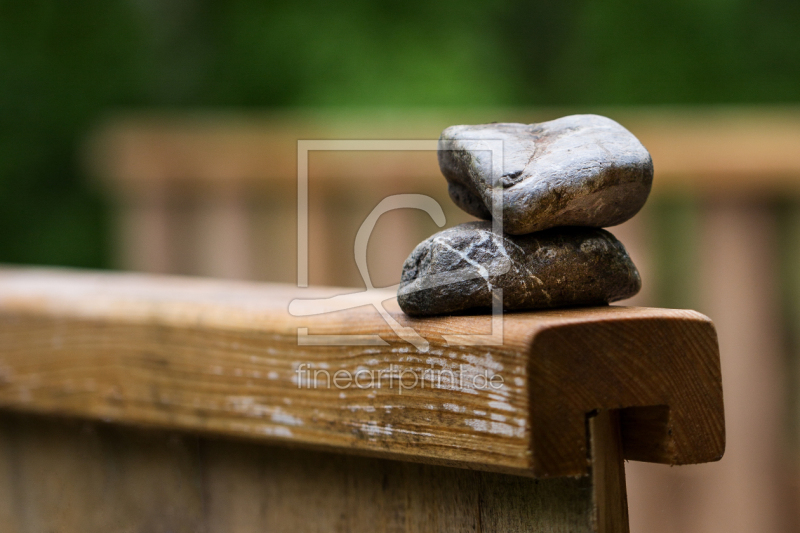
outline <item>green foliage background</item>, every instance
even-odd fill
[[[800,4],[797,0],[672,0],[660,2],[591,2],[587,0],[478,2],[473,0],[336,3],[317,1],[276,4],[253,0],[15,0],[0,0],[0,261],[97,267],[108,266],[108,210],[99,194],[89,186],[76,159],[81,140],[108,109],[225,107],[246,108],[308,106],[369,107],[536,105],[679,104],[796,103],[800,98]]]

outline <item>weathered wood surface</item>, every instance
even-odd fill
[[[624,481],[612,475],[622,467],[618,426],[607,411],[589,419],[593,455],[591,476],[543,480],[445,467],[281,448],[240,441],[199,437],[172,431],[139,430],[100,422],[79,422],[0,412],[0,529],[5,533],[93,533],[122,532],[133,533],[390,532],[467,532],[628,533]]]
[[[425,353],[397,337],[376,311],[366,307],[307,317],[292,317],[286,310],[293,297],[329,296],[340,292],[334,289],[301,290],[288,286],[123,274],[0,269],[0,406],[14,410],[73,416],[258,439],[273,442],[539,477],[576,476],[589,472],[586,417],[597,409],[620,409],[625,458],[674,464],[697,463],[720,459],[725,446],[718,346],[713,326],[706,317],[691,311],[610,307],[509,314],[503,318],[503,344],[496,346],[448,345],[444,335],[490,333],[490,317],[473,316],[410,320],[397,310],[395,301],[386,302],[395,320],[418,331],[431,345]],[[309,334],[380,334],[386,344],[353,346],[298,345],[298,328],[308,328]],[[326,387],[326,376],[341,370],[379,378],[374,386]],[[301,364],[320,374],[316,388],[297,378]],[[403,375],[405,388],[388,376],[392,370]],[[479,376],[495,377],[496,389]]]

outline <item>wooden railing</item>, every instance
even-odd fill
[[[490,316],[407,319],[392,300],[386,303],[393,319],[416,331],[429,345],[421,350],[401,339],[375,309],[363,307],[297,318],[288,311],[292,299],[325,298],[342,292],[334,289],[297,289],[290,286],[138,275],[27,269],[0,271],[0,408],[29,417],[0,415],[0,446],[7,475],[0,476],[4,531],[29,532],[56,529],[63,532],[124,531],[385,531],[533,531],[625,533],[628,526],[623,459],[679,465],[719,460],[725,441],[719,354],[714,326],[696,312],[628,307],[605,307],[508,314],[502,318],[502,343],[477,347],[448,342],[448,335],[476,333],[493,326]],[[379,335],[383,343],[302,344],[301,328],[315,334]],[[85,434],[55,417],[87,420]],[[347,459],[342,454],[377,457],[381,460]],[[171,446],[165,431],[182,433]],[[135,426],[160,430],[152,433],[126,429]],[[290,446],[326,453],[280,450]],[[230,442],[231,438],[248,439],[252,445]],[[49,422],[29,415],[48,415]]]
[[[674,469],[635,463],[628,470],[633,529],[652,532],[685,531],[791,531],[800,521],[795,505],[800,474],[796,429],[785,422],[798,416],[797,400],[800,292],[797,196],[800,189],[800,109],[722,109],[598,110],[627,126],[652,153],[656,172],[651,202],[638,217],[612,230],[628,248],[643,276],[644,290],[630,304],[696,307],[717,323],[721,347],[729,433],[728,451],[724,460],[712,465]],[[135,270],[273,281],[294,282],[297,274],[296,199],[297,141],[301,139],[435,139],[448,124],[499,121],[540,121],[566,114],[571,110],[494,110],[464,113],[408,113],[403,116],[368,114],[294,114],[254,116],[137,115],[112,120],[94,134],[87,149],[89,165],[119,206],[118,265]],[[367,215],[387,194],[427,193],[442,204],[450,225],[467,219],[449,200],[433,152],[311,153],[309,163],[309,220],[310,282],[358,287],[362,282],[352,255],[354,233]],[[373,284],[384,287],[398,281],[401,264],[415,244],[439,229],[424,214],[393,212],[382,216],[369,243],[368,258]]]

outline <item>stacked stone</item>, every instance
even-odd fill
[[[502,289],[504,310],[519,310],[604,304],[634,296],[641,288],[641,277],[622,244],[610,233],[600,228],[617,225],[631,218],[642,208],[650,192],[653,175],[652,160],[647,150],[629,131],[611,119],[594,115],[574,115],[539,124],[504,123],[448,127],[440,136],[438,157],[441,170],[447,180],[450,197],[464,211],[486,221],[465,223],[438,233],[419,244],[404,264],[397,300],[404,312],[414,317],[491,310],[493,289]],[[497,190],[502,193],[502,234],[492,232],[492,193]],[[492,152],[497,140],[503,140],[502,177],[493,180]]]

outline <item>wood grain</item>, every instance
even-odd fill
[[[626,458],[674,464],[719,460],[725,446],[718,350],[713,326],[707,318],[692,311],[609,307],[508,314],[503,319],[503,343],[496,346],[448,345],[444,335],[490,333],[490,317],[471,316],[410,320],[387,301],[393,319],[416,330],[430,345],[424,352],[399,338],[373,309],[365,307],[300,318],[286,312],[292,298],[327,297],[341,292],[331,288],[300,290],[290,286],[109,273],[9,269],[0,271],[0,406],[13,410],[73,416],[249,438],[292,445],[540,477],[579,476],[589,473],[586,416],[600,409],[622,409],[622,440]],[[298,328],[308,328],[309,334],[380,335],[383,345],[315,346],[298,344]],[[328,387],[324,376],[341,370],[381,378],[346,388]],[[297,378],[301,364],[319,372],[316,388]],[[494,376],[499,387],[488,387],[484,378]],[[404,381],[391,377],[405,371]]]
[[[590,450],[594,505],[594,518],[596,530],[606,532],[629,531],[629,524],[623,447],[619,415],[619,411],[602,410],[589,418]]]
[[[167,430],[141,430],[98,422],[80,422],[0,412],[0,468],[7,467],[9,475],[0,476],[0,501],[3,533],[39,533],[47,530],[62,533],[174,533],[344,532],[353,533],[396,532],[469,532],[628,533],[624,510],[624,481],[598,498],[598,488],[609,487],[608,478],[600,480],[597,472],[622,468],[618,439],[612,438],[617,427],[608,413],[590,419],[591,449],[601,451],[594,457],[591,477],[542,480],[461,469],[291,449],[218,438],[204,438]]]

